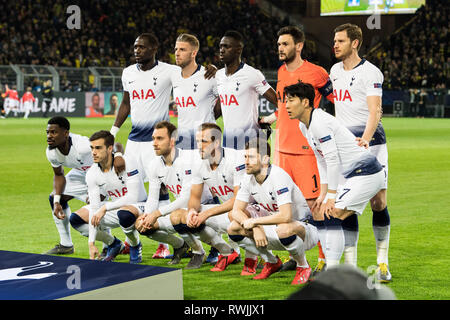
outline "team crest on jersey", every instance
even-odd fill
[[[289,191],[288,187],[284,187],[286,188],[283,188],[277,191],[277,195],[280,195]]]
[[[198,84],[194,83],[194,87],[193,92],[196,92],[197,90]]]
[[[352,86],[353,82],[355,79],[354,75],[353,77],[352,75],[350,86]]]
[[[155,77],[153,77],[154,82],[154,86],[158,85],[157,84],[157,78]]]
[[[239,87],[241,83],[237,82],[236,83],[236,91],[239,91]]]

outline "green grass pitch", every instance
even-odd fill
[[[400,300],[450,299],[448,266],[450,265],[449,246],[450,205],[448,200],[450,176],[450,119],[384,118],[383,122],[387,133],[389,153],[389,175],[388,206],[391,217],[391,237],[389,255],[390,269],[394,281],[388,285]],[[1,150],[0,161],[0,249],[41,254],[54,246],[59,239],[49,208],[48,196],[52,189],[52,169],[45,156],[46,140],[46,119],[0,119]],[[239,275],[242,268],[242,263],[228,267],[225,272],[215,273],[208,271],[211,267],[205,264],[201,269],[183,271],[184,299],[219,300],[238,300],[242,299],[269,300],[282,300],[299,288],[289,285],[294,276],[294,271],[276,273],[267,280],[257,281]],[[358,265],[363,271],[376,264],[375,244],[371,224],[371,210],[367,208],[359,220],[360,234],[358,249]],[[113,119],[95,119],[71,118],[72,132],[88,136],[99,129],[110,130]],[[142,236],[144,264],[166,266],[168,260],[156,260],[150,259],[156,248],[156,243]],[[72,236],[75,247],[73,257],[88,258],[87,240],[72,229]],[[129,119],[118,133],[118,140],[124,144],[130,129]],[[317,262],[317,246],[306,254],[313,269]],[[73,212],[82,206],[81,202],[73,200],[69,203]],[[128,256],[118,256],[117,261],[127,263]],[[123,239],[120,229],[112,232]],[[278,252],[282,259],[287,259],[287,253]],[[189,259],[183,259],[180,267],[184,267]]]

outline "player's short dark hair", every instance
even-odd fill
[[[197,50],[199,49],[200,45],[199,40],[193,35],[192,34],[182,33],[177,37],[176,42],[186,42],[188,43]]]
[[[291,85],[288,86],[284,88],[284,93],[287,95],[298,97],[301,99],[305,98],[309,99],[309,105],[314,108],[314,104],[315,94],[314,88],[311,84],[299,81],[298,83]]]
[[[258,154],[262,157],[266,156],[266,155],[270,157],[271,155],[271,148],[269,143],[267,139],[263,136],[257,135],[257,136],[251,139],[245,143],[245,150],[256,148]]]
[[[145,38],[148,44],[153,46],[157,48],[158,46],[159,48],[159,41],[157,37],[152,33],[143,33],[139,35],[139,38]]]
[[[226,31],[223,37],[228,37],[232,38],[239,43],[243,48],[244,45],[244,41],[243,43],[244,38],[242,34],[239,32],[235,30],[230,30]]]
[[[359,50],[362,44],[363,40],[362,31],[360,27],[354,24],[349,23],[345,23],[335,28],[334,33],[340,32],[342,31],[346,31],[347,35],[352,43],[354,40],[358,40],[358,45],[357,50]]]
[[[211,141],[219,140],[220,142],[222,134],[222,129],[215,123],[203,123],[198,127],[198,131],[212,130]]]
[[[302,42],[305,42],[305,35],[302,29],[296,26],[285,26],[280,29],[277,34],[278,36],[285,35],[287,34],[292,36],[293,39],[295,44]]]
[[[61,128],[63,128],[67,130],[70,130],[70,122],[65,117],[61,116],[55,116],[48,120],[48,125],[53,125],[51,124],[57,125]]]
[[[155,125],[155,129],[161,129],[166,128],[168,132],[170,138],[176,138],[175,134],[176,134],[177,127],[175,125],[168,121],[160,121]]]
[[[114,136],[109,132],[111,131],[101,130],[100,130],[91,135],[91,136],[89,139],[90,142],[95,141],[100,139],[104,139],[104,142],[106,147],[113,146],[114,144]]]

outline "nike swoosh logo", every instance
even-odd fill
[[[177,88],[179,86],[174,86],[173,89]]]
[[[136,81],[129,81],[129,85],[130,84],[134,82]]]
[[[158,179],[164,178],[164,176],[158,176],[157,175]]]
[[[211,178],[201,178],[205,181],[209,179]]]
[[[99,187],[101,187],[105,185],[107,183],[102,183],[104,184],[100,184]]]

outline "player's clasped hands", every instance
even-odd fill
[[[186,221],[187,226],[191,228],[194,228],[198,226],[199,224],[198,216],[199,214],[196,210],[192,209],[190,209],[187,216]]]
[[[322,204],[320,210],[320,215],[321,215],[329,219],[332,217],[334,217],[335,205],[335,199],[328,199],[327,202]]]

